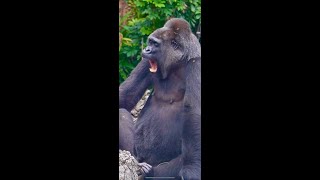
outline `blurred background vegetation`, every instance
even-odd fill
[[[143,48],[145,48],[147,38],[154,30],[163,26],[165,22],[171,18],[177,17],[178,18],[183,18],[190,23],[193,33],[197,34],[196,32],[201,32],[201,0],[119,0],[119,84],[125,80],[141,59],[141,53]],[[200,34],[197,35],[201,42]]]

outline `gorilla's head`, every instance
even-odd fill
[[[159,71],[161,73],[162,79],[166,79],[168,75],[174,68],[179,67],[182,63],[187,61],[192,58],[200,56],[200,45],[197,39],[191,30],[188,22],[183,19],[179,18],[173,18],[165,23],[164,27],[158,29],[153,32],[148,38],[148,46],[143,50],[142,54],[143,58],[149,60],[150,66],[150,72],[155,73]]]

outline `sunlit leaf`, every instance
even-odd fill
[[[194,12],[195,12],[195,8],[194,5],[191,5],[191,11]]]

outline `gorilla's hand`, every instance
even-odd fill
[[[141,167],[140,171],[141,169],[142,174],[146,174],[150,172],[151,172],[152,168],[152,166],[144,162],[143,163],[139,163],[137,164]]]

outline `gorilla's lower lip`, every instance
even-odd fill
[[[150,63],[151,68],[149,68],[150,72],[154,73],[157,72],[157,64],[155,60],[149,60],[149,65]]]

